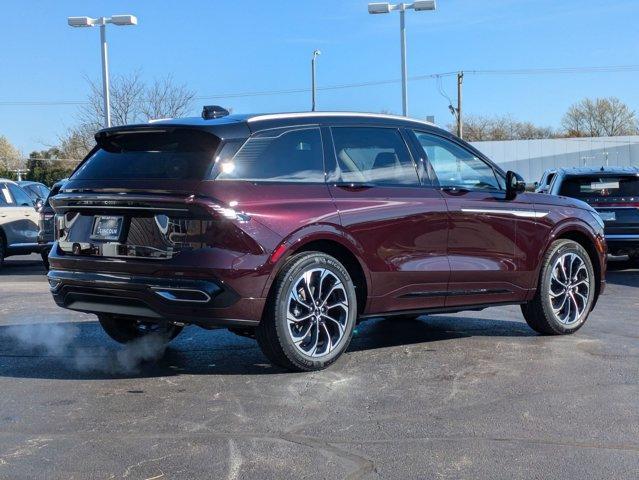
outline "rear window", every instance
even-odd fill
[[[196,130],[177,129],[172,131],[132,132],[123,132],[100,139],[99,144],[100,148],[78,168],[72,177],[74,180],[103,179],[205,179],[220,141],[215,135]]]
[[[582,199],[587,198],[639,196],[639,177],[635,176],[588,176],[584,177],[569,177],[564,180],[559,193],[565,196]]]

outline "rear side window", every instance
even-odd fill
[[[565,178],[561,186],[559,194],[570,197],[578,198],[617,197],[621,197],[626,196],[635,197],[639,196],[639,177],[635,176],[586,176],[582,177],[569,177]]]
[[[219,144],[219,140],[216,136],[199,130],[177,129],[170,131],[161,130],[145,132],[141,131],[117,133],[99,140],[99,149],[79,167],[73,175],[74,180],[101,179],[205,179],[212,162],[213,156]]]
[[[274,129],[256,133],[243,145],[231,160],[226,160],[222,157],[216,167],[216,180],[234,180],[309,183],[324,182],[324,173],[323,150],[321,136],[319,128],[301,128],[297,129]]]
[[[405,143],[399,131],[391,128],[363,127],[333,127],[332,132],[337,160],[337,171],[331,174],[331,181],[351,183],[369,183],[379,185],[420,185],[416,170]]]
[[[34,203],[30,196],[21,188],[13,184],[7,184],[9,190],[14,199],[17,206],[33,206]]]

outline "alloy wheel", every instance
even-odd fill
[[[349,315],[349,304],[346,290],[340,279],[330,270],[323,268],[313,268],[305,271],[293,282],[289,296],[287,308],[287,317],[288,333],[296,348],[305,355],[313,357],[322,357],[327,355],[335,349],[344,338]]]
[[[550,301],[555,317],[563,324],[569,326],[578,322],[587,306],[590,292],[590,280],[588,270],[584,261],[580,256],[574,253],[566,253],[558,258],[555,262],[552,269],[549,292]]]

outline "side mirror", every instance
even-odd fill
[[[512,171],[508,171],[506,175],[506,199],[513,199],[520,193],[525,192],[526,188],[526,184],[522,177],[516,173]]]

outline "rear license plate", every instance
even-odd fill
[[[119,241],[121,236],[123,221],[123,216],[95,216],[94,219],[92,234],[90,238],[96,240]]]
[[[615,212],[605,211],[600,211],[599,214],[602,219],[603,220],[608,222],[616,220],[616,216]]]

